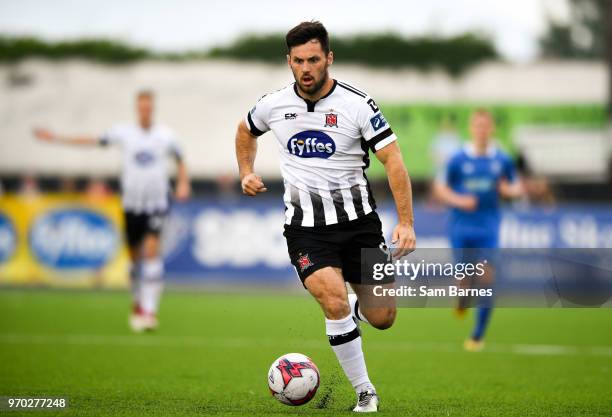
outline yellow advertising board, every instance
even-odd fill
[[[74,194],[49,194],[33,196],[8,195],[0,197],[0,285],[40,285],[66,287],[126,287],[128,283],[128,255],[123,236],[124,222],[119,196],[100,196],[92,197]]]

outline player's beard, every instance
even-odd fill
[[[304,93],[310,96],[315,96],[323,87],[329,78],[329,75],[327,69],[327,65],[322,74],[321,78],[317,81],[314,76],[310,75],[315,81],[312,85],[308,86],[304,86],[301,81],[301,80],[296,78],[297,83],[300,90]]]

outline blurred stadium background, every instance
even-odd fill
[[[357,21],[370,19],[367,8],[342,2],[330,8],[330,18],[280,11],[276,23],[249,24],[239,19],[231,26],[232,35],[215,32],[204,48],[197,45],[208,29],[194,17],[186,17],[185,34],[199,33],[181,47],[147,43],[148,32],[137,36],[135,28],[146,26],[148,8],[111,2],[109,9],[125,7],[124,20],[103,12],[102,2],[91,2],[105,26],[77,5],[71,15],[33,1],[0,3],[0,217],[0,343],[6,371],[0,382],[2,396],[13,388],[23,393],[72,392],[93,416],[95,399],[74,383],[58,383],[48,390],[50,380],[32,372],[22,375],[10,362],[28,367],[28,360],[17,352],[16,345],[58,361],[57,346],[71,346],[67,360],[56,362],[83,381],[92,376],[75,364],[91,360],[74,346],[82,345],[106,355],[105,346],[125,348],[132,363],[113,374],[105,372],[116,364],[109,356],[91,370],[107,377],[92,396],[105,396],[122,377],[131,381],[130,365],[139,366],[146,377],[159,377],[129,351],[124,315],[128,297],[110,298],[114,291],[21,291],[26,288],[126,289],[128,264],[118,192],[119,152],[112,149],[74,149],[35,142],[31,130],[38,125],[68,133],[101,133],[116,122],[134,119],[134,93],[142,88],[152,88],[157,94],[157,119],[178,132],[195,189],[192,201],[174,205],[163,235],[168,287],[176,289],[162,304],[162,335],[143,344],[167,347],[165,378],[176,369],[188,378],[199,378],[176,361],[183,353],[190,364],[202,359],[198,354],[181,352],[183,346],[221,356],[229,346],[214,341],[226,336],[220,324],[194,329],[196,320],[223,312],[226,319],[239,324],[242,318],[226,310],[235,301],[241,312],[260,311],[264,318],[275,320],[274,302],[285,312],[297,307],[306,327],[294,330],[288,312],[273,327],[289,326],[288,335],[259,324],[245,331],[245,340],[228,348],[265,362],[287,349],[311,349],[333,367],[323,339],[312,342],[318,330],[316,306],[262,294],[260,298],[233,298],[218,292],[302,288],[287,260],[282,230],[283,210],[276,144],[271,136],[261,138],[256,167],[271,191],[253,200],[240,195],[234,152],[235,124],[262,94],[293,81],[283,63],[282,30],[314,16],[328,25],[336,58],[331,74],[366,89],[376,99],[399,138],[415,191],[417,243],[420,247],[447,247],[445,210],[430,199],[429,185],[449,151],[467,139],[468,116],[475,107],[488,106],[496,116],[498,142],[517,159],[529,196],[505,207],[501,236],[504,247],[612,247],[612,104],[611,69],[612,9],[606,0],[556,0],[546,1],[480,2],[381,2],[372,13],[387,15],[379,26],[353,24],[337,10],[354,6]],[[581,362],[547,362],[545,370],[528,359],[500,372],[528,384],[525,375],[534,370],[544,378],[557,378],[557,392],[538,386],[544,399],[537,407],[554,415],[607,415],[612,409],[605,387],[609,374],[612,327],[607,313],[547,313],[536,317],[526,312],[504,312],[491,332],[498,354],[518,353],[502,344],[514,342],[585,346],[558,354],[570,356],[604,346]],[[444,337],[422,322],[411,321],[413,332],[400,334],[398,344],[430,364],[448,353],[449,337],[462,337],[441,312],[417,312],[414,316],[442,326]],[[394,213],[383,169],[375,162],[369,174],[386,228],[392,227]],[[425,383],[443,371],[459,379],[474,362],[468,358],[461,369],[406,369]],[[167,387],[146,388],[139,382],[123,393],[107,394],[114,399],[141,393],[135,403],[147,408],[147,395],[161,394]],[[185,2],[186,13],[211,13],[204,23],[230,12],[231,6],[206,6]],[[569,386],[579,380],[597,385],[589,395],[569,394]],[[166,24],[159,1],[150,3],[158,18],[150,20],[151,32]],[[401,24],[417,6],[423,21],[411,31]],[[455,14],[472,7],[484,18],[456,23]],[[447,409],[430,408],[437,398],[430,398],[413,410],[440,416]],[[257,11],[246,2],[236,2],[234,13],[248,15]],[[181,290],[194,288],[211,292],[199,300]],[[194,389],[167,377],[173,387],[195,396]],[[529,394],[524,391],[505,404],[529,403]],[[173,31],[182,15],[172,10],[168,31]],[[382,336],[373,336],[375,350],[387,352]],[[181,415],[202,411],[174,402]],[[524,330],[526,320],[549,331]],[[268,347],[265,354],[246,347],[259,344]],[[235,375],[252,380],[248,366]],[[50,376],[63,371],[44,364]],[[269,341],[286,338],[279,349]],[[224,378],[220,369],[208,377]],[[238,387],[250,396],[248,383]],[[312,341],[300,345],[304,333]],[[502,363],[490,357],[490,365]],[[264,10],[274,12],[275,3]]]
[[[233,136],[236,123],[261,94],[293,81],[283,62],[283,36],[263,30],[203,49],[157,50],[132,44],[114,32],[100,39],[60,38],[35,34],[5,33],[0,39],[1,117],[0,179],[4,192],[0,205],[0,281],[4,283],[103,286],[123,286],[127,281],[117,195],[120,160],[117,150],[81,149],[45,145],[32,140],[31,131],[35,125],[72,133],[100,133],[117,122],[133,119],[133,93],[146,86],[158,93],[157,119],[173,127],[179,133],[194,183],[195,197],[190,203],[175,206],[165,234],[168,282],[197,284],[271,281],[275,284],[299,285],[288,265],[281,233],[280,178],[276,145],[270,137],[261,139],[257,169],[270,186],[272,192],[256,201],[240,197],[234,158]],[[607,59],[605,1],[578,0],[539,3],[541,24],[531,57],[507,57],[494,38],[476,26],[469,32],[446,35],[425,33],[409,36],[387,31],[333,35],[337,60],[332,75],[365,88],[378,100],[399,138],[414,184],[417,207],[417,229],[420,247],[445,246],[444,211],[428,200],[428,185],[446,154],[466,138],[468,114],[477,106],[491,107],[496,117],[498,141],[518,160],[530,191],[528,198],[507,208],[502,239],[506,247],[610,247],[612,243],[609,107],[609,67]],[[375,162],[369,174],[388,226],[394,219],[383,170]],[[96,228],[90,210],[108,220],[106,228]],[[14,20],[27,7],[3,6]],[[63,217],[56,215],[58,206],[66,209],[85,208]],[[87,232],[100,233],[97,244],[89,243]]]

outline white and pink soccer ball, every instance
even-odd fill
[[[290,353],[282,356],[273,362],[268,373],[268,384],[272,395],[279,401],[284,404],[296,406],[305,404],[311,400],[315,395],[320,383],[320,375],[317,367],[309,357],[299,353]]]

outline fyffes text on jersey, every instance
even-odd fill
[[[335,153],[336,147],[335,143],[330,136],[322,132],[310,130],[298,133],[290,138],[287,144],[287,148],[290,154],[303,158],[328,158]]]

